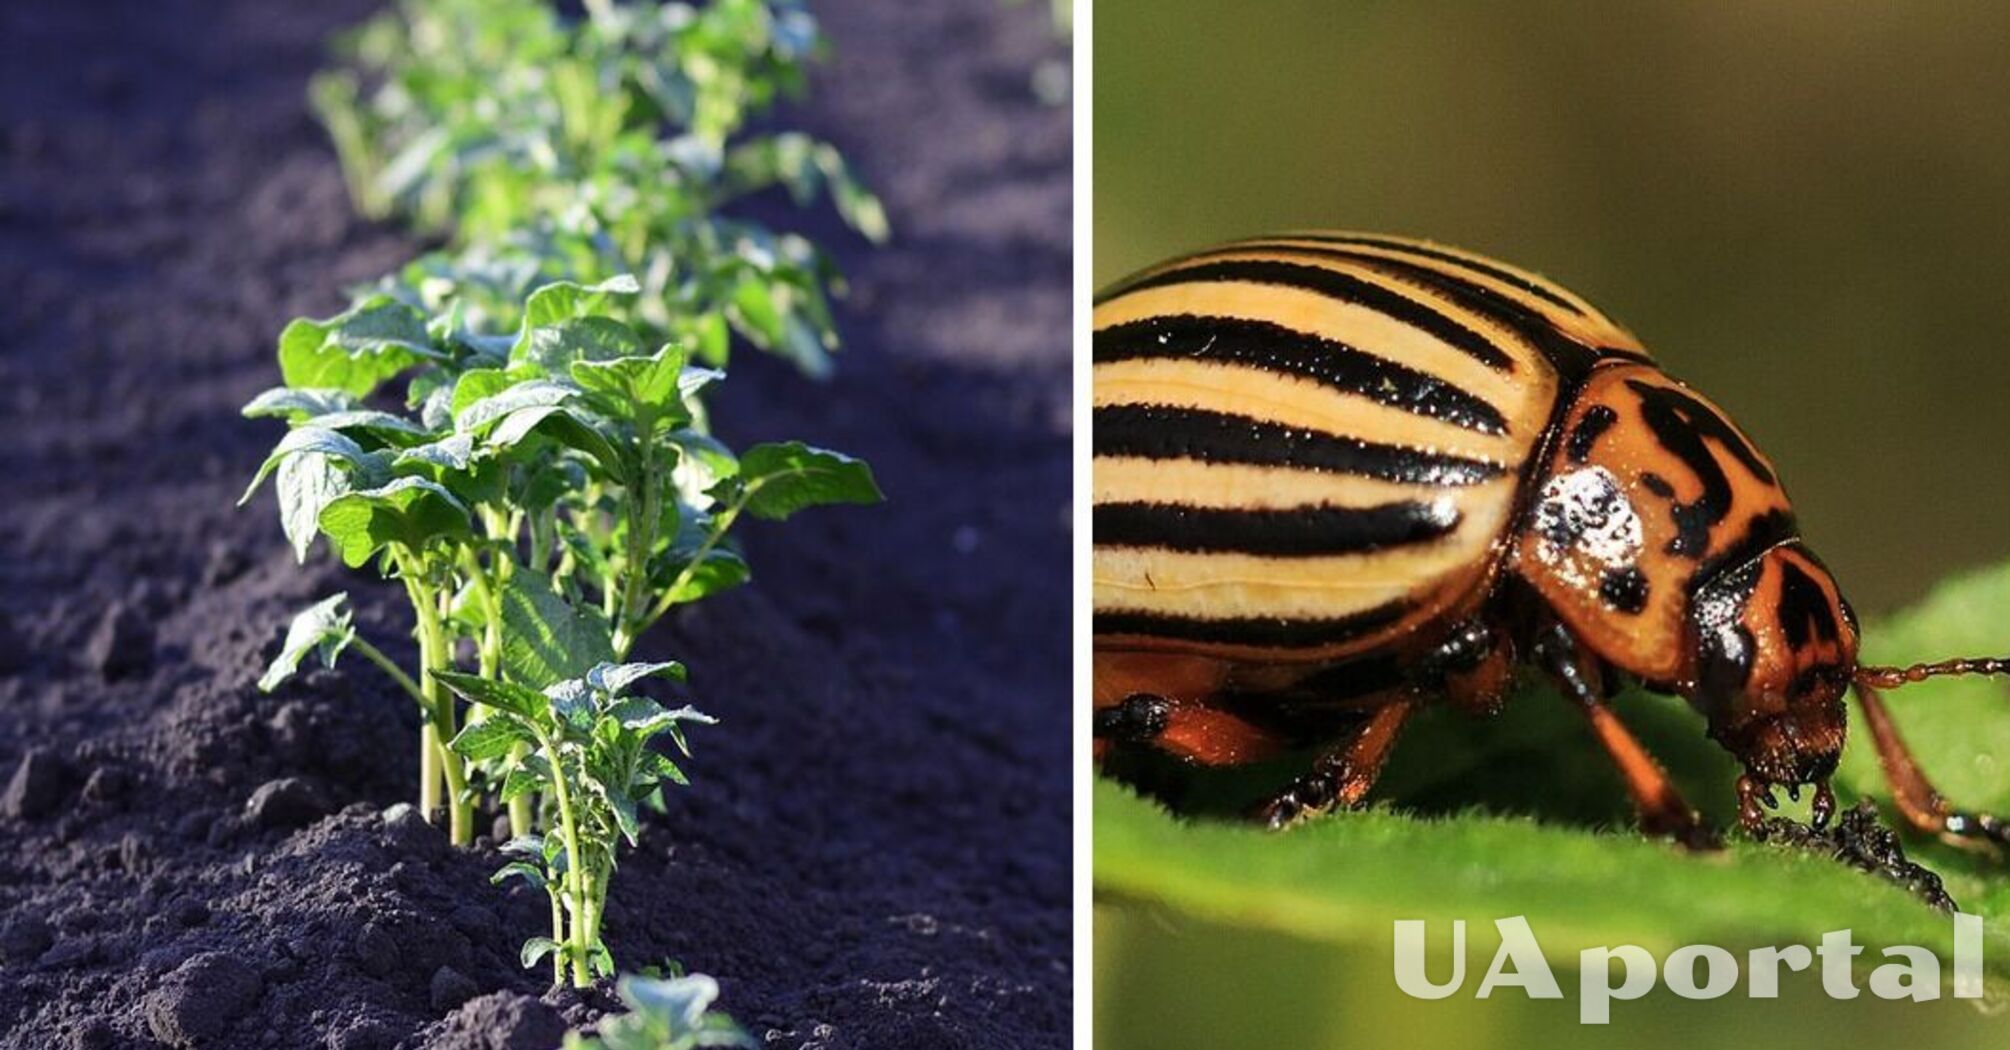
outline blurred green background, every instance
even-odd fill
[[[1559,279],[1636,331],[1667,368],[1722,403],[1780,466],[1810,539],[1867,616],[1901,607],[1948,573],[2010,554],[2010,168],[2010,6],[1979,3],[1921,5],[1258,2],[1099,0],[1094,9],[1094,274],[1099,285],[1171,254],[1230,237],[1286,227],[1329,226],[1417,235],[1478,250]],[[1849,1041],[1983,1045],[2010,1033],[1963,1004],[1842,1003],[1790,991],[1781,1003],[1630,1003],[1610,1031],[1576,1027],[1574,998],[1557,1007],[1468,997],[1420,1004],[1394,990],[1385,945],[1342,951],[1103,900],[1096,909],[1096,1028],[1100,1047],[1383,1045],[1399,1030],[1420,1046],[1574,1045],[1618,1037],[1643,1046],[1739,1036],[1782,1047]]]

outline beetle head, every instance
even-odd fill
[[[1691,616],[1694,672],[1688,696],[1710,719],[1710,735],[1742,761],[1753,778],[1762,783],[1789,785],[1826,780],[1835,768],[1845,739],[1846,717],[1842,698],[1856,671],[1859,626],[1827,569],[1796,540],[1776,545],[1743,564],[1720,572],[1697,591]]]

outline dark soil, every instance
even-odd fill
[[[0,6],[0,671],[0,1047],[547,1047],[609,1002],[552,992],[514,956],[545,919],[541,894],[490,886],[493,849],[459,850],[400,808],[417,767],[413,711],[363,664],[309,673],[271,697],[252,686],[293,609],[346,587],[371,638],[408,656],[407,621],[392,588],[316,559],[294,565],[266,498],[241,511],[231,506],[276,433],[237,417],[236,406],[277,379],[273,339],[288,317],[338,310],[344,286],[387,270],[421,248],[398,230],[356,221],[302,91],[328,32],[367,13],[366,2],[66,2]],[[746,535],[758,581],[664,624],[637,653],[691,664],[694,694],[724,725],[697,735],[693,777],[616,877],[606,933],[628,968],[671,960],[721,978],[725,1008],[772,1046],[922,1048],[1063,1046],[1070,1026],[1068,443],[1069,118],[1031,98],[1030,71],[1059,53],[1038,4],[830,0],[818,5],[837,50],[793,120],[839,142],[887,199],[898,241],[875,252],[822,218],[771,210],[831,243],[853,280],[838,379],[822,386],[743,353],[716,410],[731,441],[798,437],[868,457],[892,499],[884,508],[828,510]]]

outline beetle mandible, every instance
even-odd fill
[[[1326,746],[1310,769],[1256,811],[1273,828],[1320,810],[1361,804],[1414,710],[1437,699],[1479,713],[1499,709],[1524,665],[1548,675],[1616,763],[1646,830],[1701,847],[1713,838],[1658,764],[1606,703],[1625,681],[1683,697],[1706,717],[1709,735],[1740,761],[1740,822],[1755,829],[1778,789],[1814,785],[1813,822],[1824,825],[1835,807],[1829,784],[1846,736],[1845,693],[1854,687],[1901,814],[1917,828],[1964,842],[2010,844],[2004,822],[1952,808],[1927,781],[1894,726],[1878,690],[1940,674],[2006,673],[2010,660],[1968,659],[1900,668],[1859,664],[1859,623],[1829,571],[1806,545],[1774,466],[1712,402],[1664,372],[1632,335],[1575,294],[1526,271],[1430,242],[1367,234],[1300,231],[1233,242],[1167,261],[1125,278],[1097,297],[1093,342],[1094,731],[1099,758],[1113,747],[1148,746],[1200,765],[1244,765],[1312,742]]]

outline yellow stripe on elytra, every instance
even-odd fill
[[[1507,415],[1508,435],[1489,435],[1300,378],[1235,365],[1167,359],[1139,359],[1098,364],[1092,368],[1092,400],[1095,407],[1139,404],[1198,409],[1249,416],[1284,426],[1496,462],[1517,468],[1540,431],[1547,414]]]
[[[1183,553],[1157,549],[1096,547],[1093,556],[1093,601],[1100,612],[1137,612],[1195,617],[1331,618],[1363,612],[1402,598],[1451,600],[1476,581],[1489,563],[1485,556],[1509,512],[1509,500],[1475,500],[1471,513],[1452,534],[1437,540],[1370,553],[1308,558],[1280,558],[1228,553]]]
[[[1284,466],[1208,463],[1191,460],[1162,460],[1115,456],[1095,458],[1092,465],[1092,498],[1094,503],[1150,502],[1209,508],[1264,510],[1318,505],[1365,507],[1400,501],[1448,500],[1464,516],[1470,516],[1480,502],[1510,499],[1516,479],[1508,475],[1478,485],[1457,487],[1395,481]]]
[[[1266,322],[1346,345],[1438,379],[1509,411],[1509,407],[1528,397],[1538,366],[1523,363],[1513,374],[1494,369],[1426,331],[1373,309],[1294,287],[1234,281],[1211,281],[1151,287],[1110,300],[1095,310],[1094,323],[1097,329],[1159,316],[1185,314],[1228,317]]]

